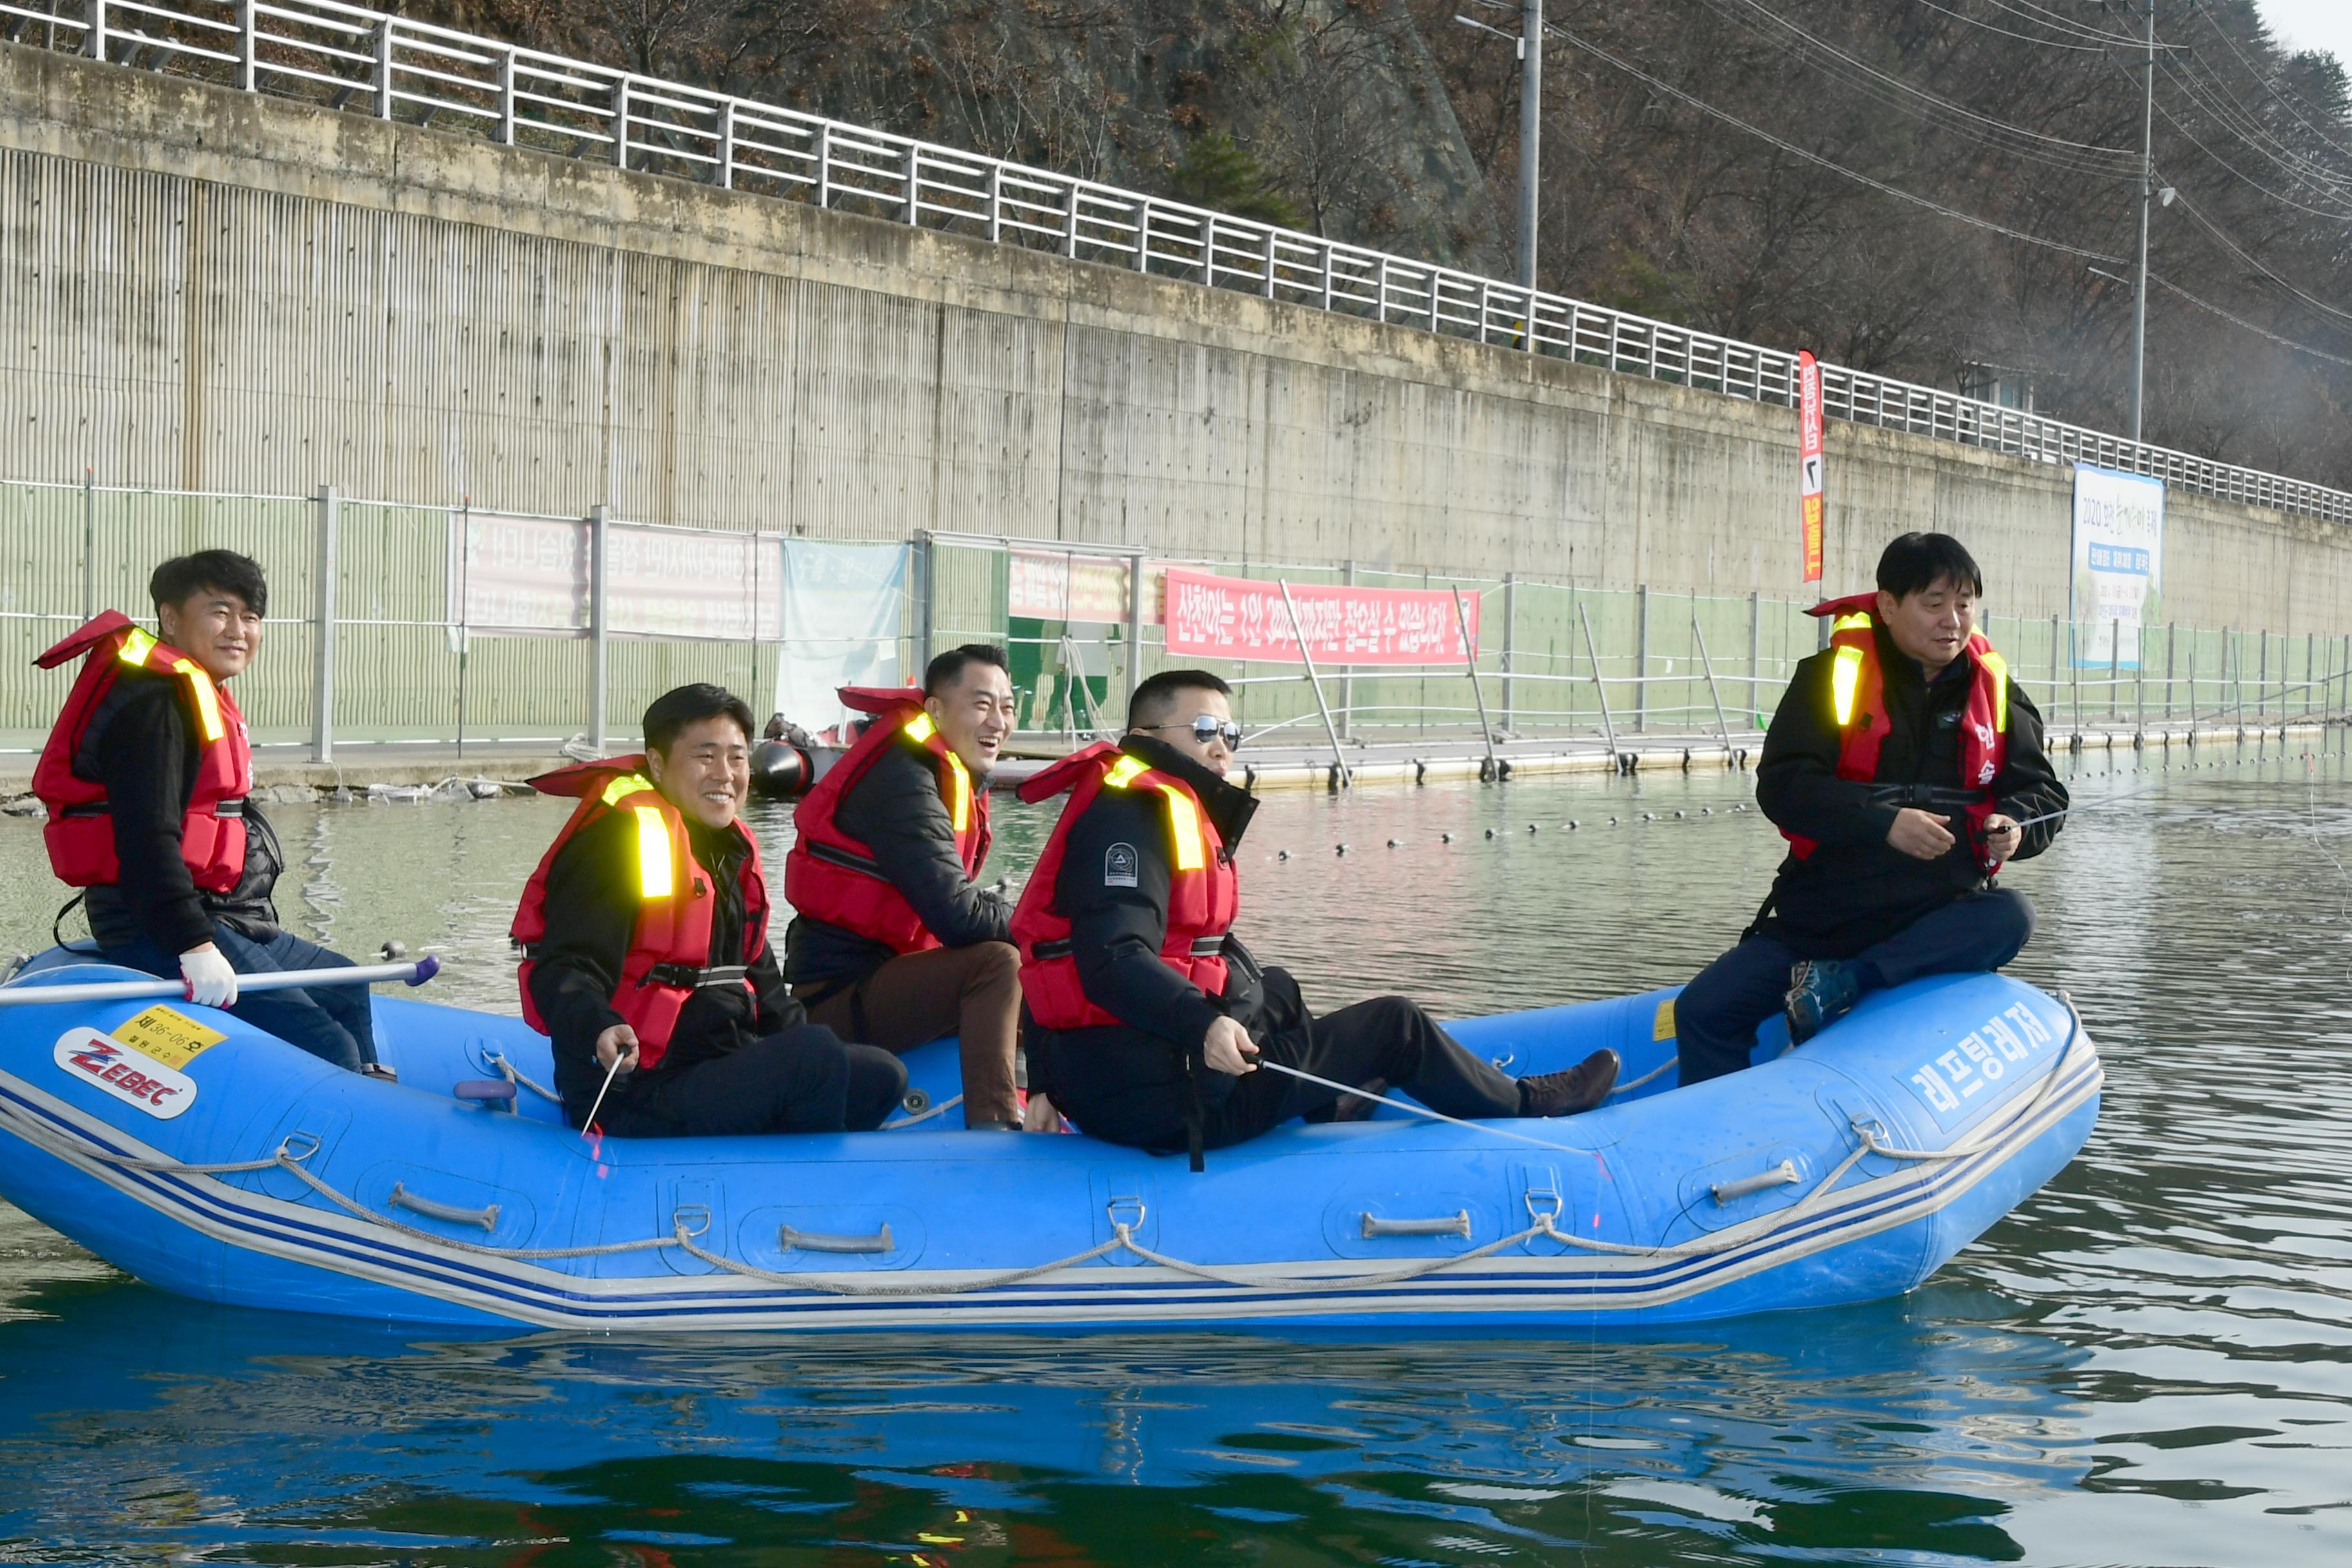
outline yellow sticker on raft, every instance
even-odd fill
[[[1654,1020],[1653,1041],[1663,1041],[1675,1038],[1676,1035],[1675,1000],[1671,998],[1660,1003],[1657,1006]]]
[[[166,1005],[157,1005],[128,1019],[112,1029],[110,1037],[154,1060],[176,1068],[183,1068],[199,1053],[226,1037]]]

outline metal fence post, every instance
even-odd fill
[[[2307,716],[2312,710],[2315,694],[2315,656],[2316,648],[2315,631],[2307,631],[2305,680],[2302,684],[2303,699],[2302,710]]]
[[[1577,608],[1593,672],[1605,742],[1613,759],[1618,753],[1601,668],[1585,605],[1580,599]]]
[[[717,153],[717,183],[721,189],[731,189],[733,166],[736,155],[736,101],[730,98],[723,100],[720,105]],[[998,237],[992,227],[992,239]]]
[[[1289,617],[1291,628],[1297,637],[1305,673],[1310,684],[1331,745],[1334,762],[1332,786],[1334,790],[1349,787],[1351,783],[1351,771],[1347,764],[1340,739],[1324,696],[1309,647],[1310,639],[1297,616],[1293,596],[1286,580],[1277,579]]]
[[[2111,723],[2117,720],[2120,675],[2120,617],[2111,617],[2109,690],[2109,719]]]
[[[1135,691],[1142,678],[1141,666],[1144,651],[1142,631],[1144,621],[1143,607],[1146,590],[1147,553],[1139,549],[1131,558],[1127,630],[1129,646],[1126,696],[1130,710]]]
[[[2167,667],[2164,686],[2164,719],[2168,723],[2173,716],[2174,679],[2177,661],[2178,641],[2178,624],[2176,620],[2168,624]]]
[[[936,625],[935,574],[937,544],[929,530],[918,530],[913,545],[917,591],[918,672],[927,668],[932,656]]]
[[[607,739],[606,712],[608,702],[609,662],[607,596],[609,507],[600,504],[593,507],[588,518],[590,552],[589,598],[590,624],[592,640],[589,741],[600,754],[605,751]]]
[[[1703,630],[1694,604],[1692,627],[1713,704],[1717,717],[1718,731],[1724,744],[1727,764],[1730,759],[1731,749],[1725,713]]]
[[[339,495],[333,484],[321,484],[315,496],[318,511],[316,545],[315,634],[311,760],[318,764],[333,762],[333,710],[336,640],[336,593],[339,566]]]
[[[618,168],[625,170],[629,167],[629,124],[631,113],[631,79],[624,75],[614,89],[611,127],[613,138],[613,163]]]
[[[1761,636],[1760,592],[1752,590],[1748,597],[1749,609],[1748,670],[1748,701],[1745,705],[1748,714],[1755,716],[1761,727],[1760,671]],[[1744,715],[1743,731],[1747,728]]]
[[[1502,727],[1507,735],[1515,730],[1515,685],[1512,678],[1515,663],[1517,585],[1515,573],[1507,572],[1503,583],[1503,599],[1505,618],[1500,659],[1503,675],[1501,685]]]
[[[1645,584],[1636,587],[1635,705],[1633,728],[1638,733],[1646,732],[1647,707],[1647,669],[1650,637],[1649,589]]]
[[[394,18],[387,16],[377,26],[373,38],[375,77],[373,90],[375,118],[388,121],[393,118],[394,110],[392,58]]]
[[[1354,670],[1352,666],[1342,665],[1339,668],[1340,706],[1337,715],[1338,732],[1344,737],[1351,737],[1351,721],[1355,704]],[[1342,581],[1351,586],[1357,583],[1357,564],[1352,557],[1342,563]]]
[[[510,47],[500,52],[499,67],[499,119],[498,142],[509,147],[516,144],[516,79],[517,51]]]
[[[2052,637],[2051,665],[2052,684],[2050,704],[2053,720],[2057,714],[2063,688],[2063,679],[2062,671],[2062,642],[2060,631],[2060,616],[2054,613],[2051,618]]]
[[[94,468],[86,467],[84,494],[85,546],[83,570],[83,617],[85,622],[95,617],[97,611],[95,561],[96,535],[96,509],[94,489]]]
[[[2267,628],[2260,632],[2259,656],[2257,683],[2257,707],[2258,725],[2267,720],[2267,690],[2269,677],[2269,649]]]
[[[237,87],[247,93],[255,90],[257,60],[256,0],[237,0],[236,10],[237,32]]]
[[[88,0],[89,24],[83,47],[88,58],[103,62],[107,58],[108,15],[107,0]]]

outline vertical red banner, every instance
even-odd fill
[[[1800,479],[1803,582],[1809,584],[1822,581],[1823,542],[1823,410],[1822,376],[1819,363],[1809,350],[1799,355]]]

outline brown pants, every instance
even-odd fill
[[[1006,942],[985,942],[961,948],[939,949],[893,957],[854,987],[846,987],[807,1009],[812,1022],[828,1026],[842,1038],[902,1053],[951,1033],[959,1036],[966,1125],[980,1121],[1020,1122],[1022,1115],[1015,1091],[1014,1056],[1020,1000],[1017,950]],[[823,992],[827,982],[796,986],[796,995]]]

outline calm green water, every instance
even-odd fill
[[[2319,745],[2083,765],[2077,798],[2121,803],[2079,818],[2049,856],[2015,874],[2043,918],[2019,973],[2081,1002],[2110,1070],[2103,1124],[2078,1163],[1907,1300],[1673,1331],[1468,1340],[1217,1334],[661,1342],[437,1337],[194,1305],[131,1282],[12,1211],[0,1223],[0,1562],[482,1564],[1767,1563],[2344,1563],[2352,1550],[2352,788],[2339,733]],[[1685,978],[1744,924],[1778,855],[1738,774],[1272,796],[1246,848],[1247,931],[1326,1005],[1397,988],[1455,1014],[1608,994]],[[283,901],[294,925],[354,952],[393,935],[446,952],[446,994],[505,1008],[512,994],[502,935],[519,885],[562,816],[552,803],[279,808],[296,868]],[[0,822],[0,945],[44,945],[52,896],[32,824]],[[997,865],[1024,869],[1043,825],[1012,806]],[[789,815],[761,820],[780,850]]]

